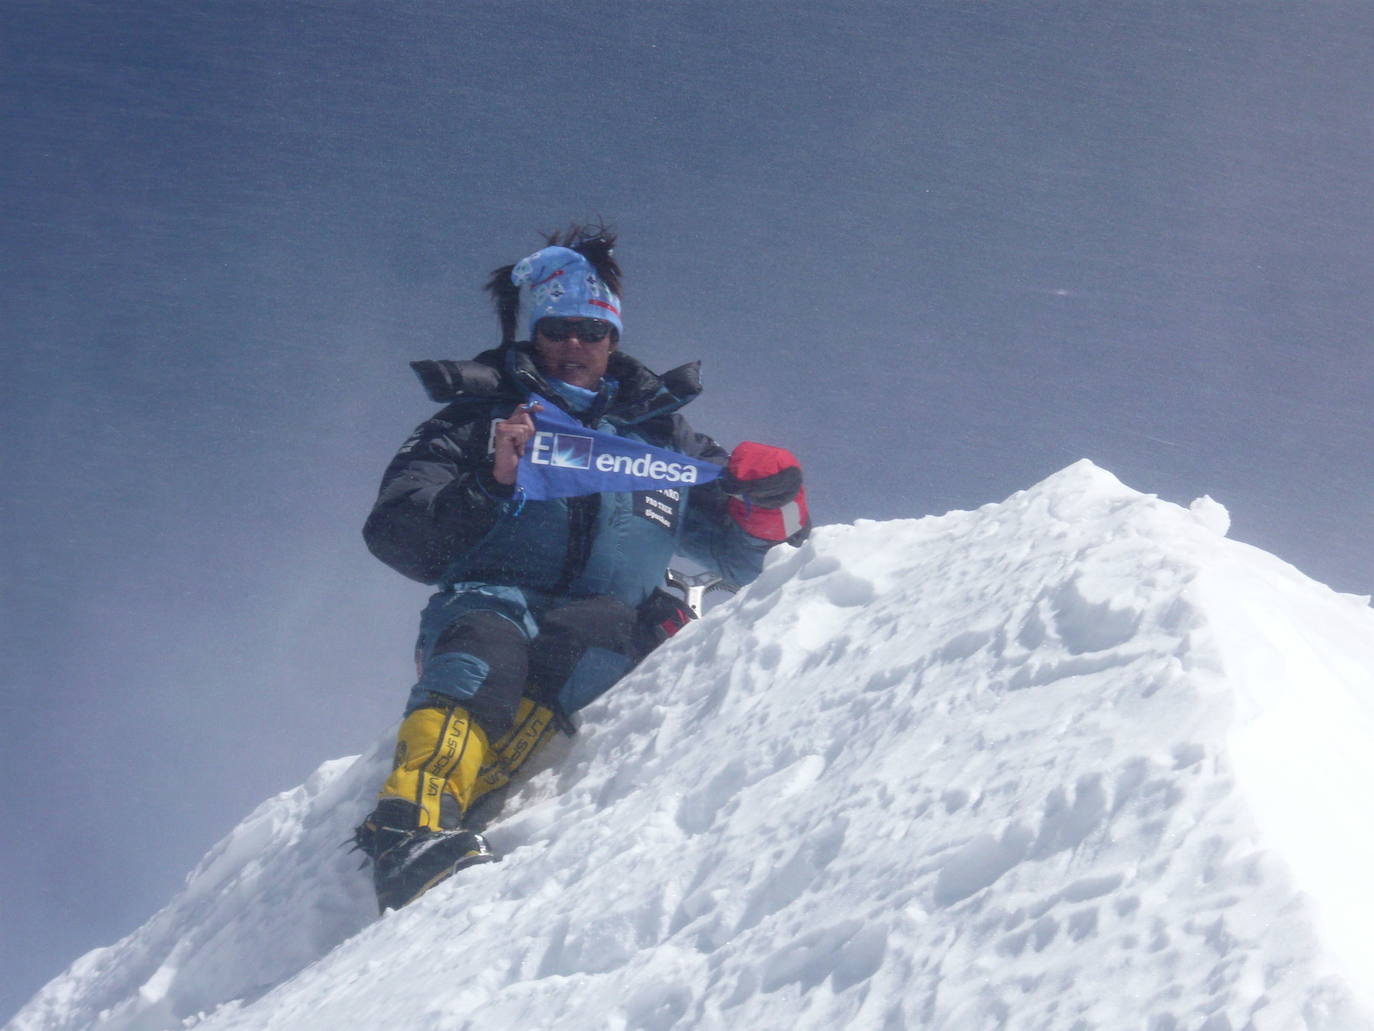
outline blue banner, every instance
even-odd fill
[[[542,406],[542,410],[531,413],[536,430],[518,464],[517,483],[527,500],[544,500],[608,492],[649,491],[690,487],[713,480],[724,472],[722,466],[583,426],[552,403],[532,393],[530,403]]]

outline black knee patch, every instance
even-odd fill
[[[519,701],[529,676],[529,641],[523,630],[510,620],[493,612],[478,611],[465,614],[444,630],[436,640],[432,655],[456,652],[470,654],[488,665],[489,671],[478,692],[470,698],[459,699],[445,698],[447,705],[457,704],[466,710],[492,741],[511,729]]]
[[[550,705],[555,704],[560,690],[587,649],[594,647],[624,655],[633,662],[641,657],[636,632],[638,617],[636,610],[611,597],[597,596],[576,601],[545,613],[539,622],[540,633],[531,644],[529,655],[529,674],[537,690],[537,700]]]

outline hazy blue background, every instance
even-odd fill
[[[689,414],[727,445],[749,438],[787,443],[802,456],[818,522],[914,516],[994,502],[1086,456],[1137,488],[1183,503],[1208,492],[1231,509],[1234,537],[1265,547],[1345,592],[1374,591],[1372,268],[1374,264],[1374,4],[963,2],[557,4],[0,0],[0,332],[3,338],[3,688],[0,1018],[84,951],[129,932],[166,900],[198,857],[262,798],[300,782],[321,760],[366,749],[396,718],[408,685],[415,616],[427,593],[369,558],[358,533],[386,460],[431,408],[405,365],[413,357],[468,357],[498,335],[478,286],[489,269],[536,249],[539,231],[599,212],[622,230],[627,350],[661,369],[700,357],[709,391]]]

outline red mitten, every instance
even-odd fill
[[[798,546],[809,534],[811,526],[799,462],[791,452],[782,448],[751,442],[743,442],[732,452],[725,474],[720,481],[725,492],[729,495],[728,510],[732,518],[750,535],[766,540],[783,541]]]

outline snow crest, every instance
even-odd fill
[[[1374,731],[1374,617],[1365,600],[1337,595],[1265,553],[1228,540],[1225,508],[1206,498],[1185,509],[1136,492],[1085,461],[998,505],[926,519],[821,527],[801,550],[779,549],[755,585],[684,630],[593,708],[489,829],[504,862],[467,871],[406,909],[375,920],[366,875],[338,845],[368,808],[391,751],[387,737],[366,757],[326,764],[305,786],[266,802],[208,856],[169,907],[120,944],[89,954],[44,989],[8,1026],[15,1031],[209,1029],[776,1028],[1350,1031],[1372,1028],[1367,928],[1374,920],[1363,812],[1374,778],[1365,746]]]

